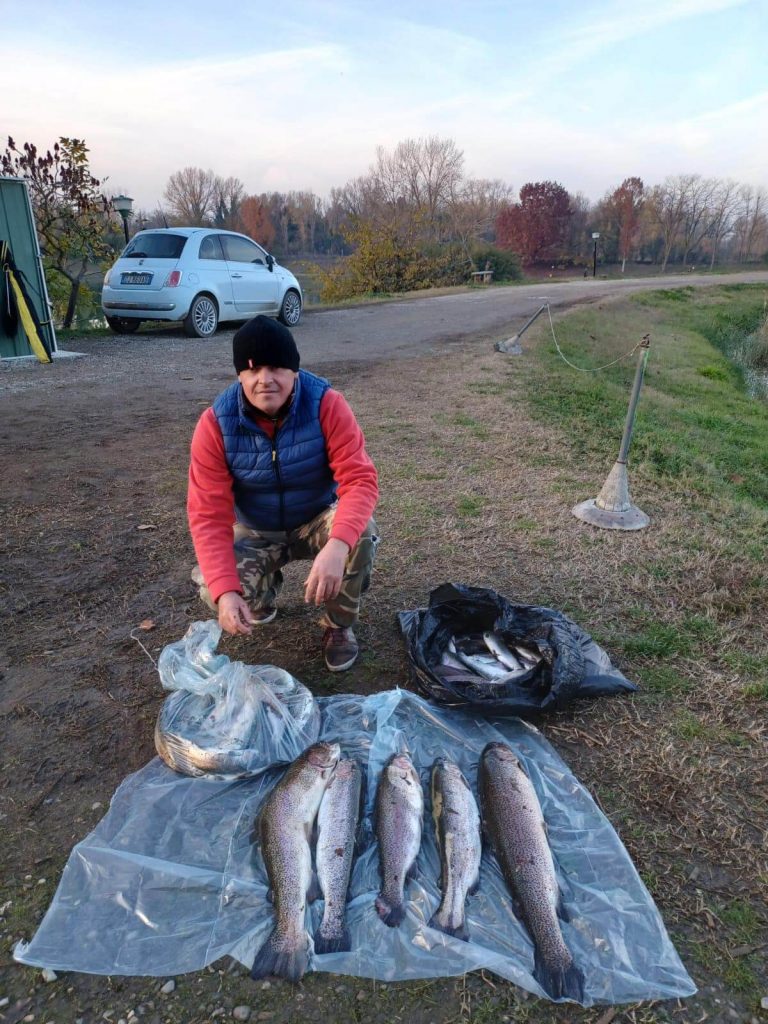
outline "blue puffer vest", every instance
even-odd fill
[[[233,490],[238,521],[260,531],[287,531],[307,523],[335,500],[336,488],[328,461],[324,437],[319,420],[320,401],[330,386],[329,381],[300,369],[296,382],[293,400],[288,414],[272,439],[247,415],[241,384],[236,382],[216,398],[213,410],[221,430],[227,463],[234,480]]]

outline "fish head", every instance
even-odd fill
[[[486,745],[482,753],[481,761],[490,762],[494,762],[499,765],[517,769],[524,771],[523,765],[513,750],[505,744],[498,742],[493,742]]]
[[[421,793],[420,782],[412,761],[407,754],[395,754],[388,762],[384,770],[388,781],[391,786],[405,795],[409,800],[418,790],[419,798]]]
[[[439,757],[434,760],[432,771],[432,776],[433,786],[438,785],[440,779],[446,779],[457,780],[463,776],[458,765],[453,761],[445,757]]]
[[[332,773],[336,767],[341,754],[340,745],[336,742],[327,742],[321,741],[308,748],[305,754],[307,764],[316,771],[325,777]]]
[[[342,780],[346,780],[353,779],[360,771],[360,766],[356,760],[348,758],[338,760],[334,773],[334,778]]]

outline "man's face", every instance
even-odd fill
[[[285,367],[255,366],[239,372],[238,377],[248,401],[267,416],[275,416],[288,399],[292,393],[297,373]]]

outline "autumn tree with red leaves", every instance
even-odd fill
[[[243,229],[247,235],[256,240],[269,252],[274,244],[276,232],[270,216],[270,211],[260,197],[252,195],[246,197],[240,205],[239,210],[240,221]]]
[[[616,220],[618,232],[618,246],[619,256],[622,262],[621,270],[624,274],[626,262],[638,238],[641,214],[644,198],[644,186],[642,180],[638,177],[631,177],[624,180],[620,186],[609,196],[608,201]]]
[[[558,259],[566,254],[569,225],[572,213],[570,195],[560,184],[550,181],[527,183],[520,189],[519,202],[501,211],[496,221],[496,240],[499,247],[513,250],[521,256],[523,263],[529,265],[540,261]]]

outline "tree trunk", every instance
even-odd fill
[[[625,271],[626,257],[626,256],[623,256],[622,261],[621,272],[623,275]]]
[[[67,309],[62,326],[65,330],[71,327],[75,314],[79,295],[80,285],[80,279],[71,280],[71,287]]]

